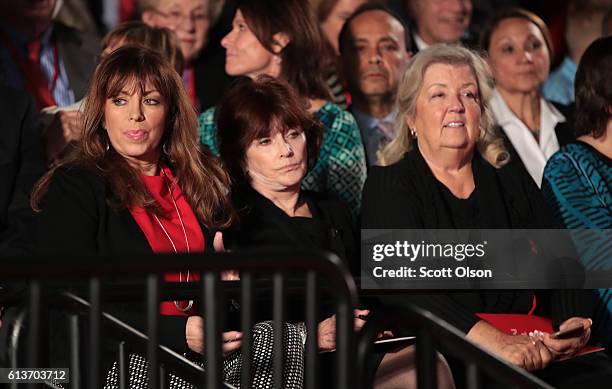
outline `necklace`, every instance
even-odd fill
[[[182,217],[175,200],[170,186],[166,175],[162,167],[161,172],[163,176],[175,209],[177,213],[184,235],[185,240],[187,249],[187,253],[190,253],[190,248],[185,226]],[[154,218],[162,229],[172,246],[175,253],[178,253],[178,251],[173,240],[161,222],[157,215],[153,214]],[[181,307],[178,301],[174,301],[176,308],[184,312],[188,311],[193,305],[193,300],[189,300],[187,307]],[[190,274],[188,269],[185,282],[189,282]],[[182,272],[179,272],[179,282],[183,282],[182,279]]]

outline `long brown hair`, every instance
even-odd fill
[[[140,206],[151,212],[157,213],[159,208],[139,177],[139,172],[114,150],[103,127],[105,105],[110,98],[116,97],[125,86],[134,85],[143,91],[147,82],[151,83],[164,98],[167,106],[167,118],[166,129],[161,141],[164,145],[161,159],[172,169],[177,184],[200,221],[210,228],[225,228],[233,221],[234,216],[229,197],[229,177],[215,156],[200,147],[197,132],[197,115],[184,88],[182,79],[170,64],[158,53],[142,46],[127,45],[106,56],[96,70],[89,88],[85,104],[83,134],[78,149],[55,166],[36,184],[32,198],[32,207],[37,210],[51,179],[58,167],[69,164],[79,165],[88,168],[104,178],[112,194],[107,200],[113,207],[122,208]]]
[[[324,47],[322,36],[314,15],[307,1],[301,0],[237,0],[237,7],[242,13],[248,26],[259,41],[268,51],[274,52],[274,35],[279,32],[287,34],[290,41],[282,50],[280,54],[282,59],[281,68],[281,77],[292,85],[301,97],[331,100],[331,95],[322,75],[321,53]]]

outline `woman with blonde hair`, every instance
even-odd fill
[[[522,166],[510,160],[501,138],[493,129],[488,104],[492,82],[486,62],[474,52],[458,46],[438,44],[420,52],[412,58],[399,86],[397,125],[399,136],[378,154],[381,165],[373,167],[364,187],[362,211],[362,228],[383,229],[470,229],[553,228],[554,224],[539,190]],[[574,354],[589,341],[591,321],[580,314],[587,297],[572,291],[556,291],[510,290],[444,292],[408,293],[398,298],[385,297],[383,303],[397,305],[412,303],[427,309],[464,332],[467,338],[512,364],[533,371],[545,369],[551,362]],[[524,314],[523,320],[533,313],[550,318],[563,329],[581,325],[584,330],[581,335],[562,340],[554,339],[549,333],[542,336],[513,335],[503,332],[479,317],[476,313],[503,313]],[[513,242],[535,268],[541,258],[537,252],[530,251],[529,238]],[[546,378],[556,383],[554,374]],[[544,252],[550,248],[543,246],[538,249]]]

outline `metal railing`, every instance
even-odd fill
[[[26,366],[31,367],[49,367],[44,355],[46,313],[49,307],[48,302],[64,304],[69,300],[81,310],[85,308],[89,317],[87,361],[80,357],[78,315],[71,315],[71,373],[74,383],[71,387],[97,388],[102,386],[104,372],[100,371],[102,342],[107,327],[121,334],[133,347],[146,348],[149,388],[161,388],[166,386],[165,375],[169,367],[199,387],[218,388],[225,386],[222,380],[222,325],[225,314],[220,305],[222,290],[219,275],[222,270],[235,269],[240,271],[241,328],[251,328],[253,324],[253,300],[255,275],[267,274],[272,278],[272,296],[274,331],[274,339],[282,339],[283,325],[286,319],[286,293],[288,274],[300,274],[306,279],[304,291],[306,326],[309,330],[305,350],[305,384],[308,389],[317,387],[317,333],[320,285],[323,281],[335,299],[337,344],[337,380],[333,386],[340,388],[354,388],[353,375],[348,371],[355,363],[352,308],[357,305],[355,284],[351,276],[337,257],[323,252],[303,251],[274,251],[268,250],[224,254],[143,255],[122,259],[110,257],[77,257],[18,259],[4,259],[2,267],[2,279],[29,279],[26,323],[27,333],[27,349]],[[165,299],[185,298],[185,295],[170,298],[160,275],[185,269],[202,274],[198,284],[199,296],[187,296],[201,301],[205,318],[206,347],[202,360],[206,362],[205,370],[159,343],[159,302]],[[140,332],[102,310],[106,295],[102,280],[108,277],[135,276],[146,274],[146,332]],[[50,280],[59,279],[88,279],[88,295],[85,299],[74,293],[63,293],[59,299]],[[250,336],[244,336],[241,348],[243,359],[241,387],[250,387],[252,349]],[[274,388],[282,388],[284,355],[282,342],[273,342],[274,352],[273,366]],[[118,358],[118,381],[124,388],[127,383],[127,356],[124,343],[119,343]],[[118,290],[109,293],[111,299]]]

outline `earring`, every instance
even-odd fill
[[[417,131],[414,129],[410,128],[409,130],[412,137],[416,139],[417,137]]]
[[[162,150],[165,155],[168,156],[170,155],[167,149],[167,143],[164,142],[162,146]]]

